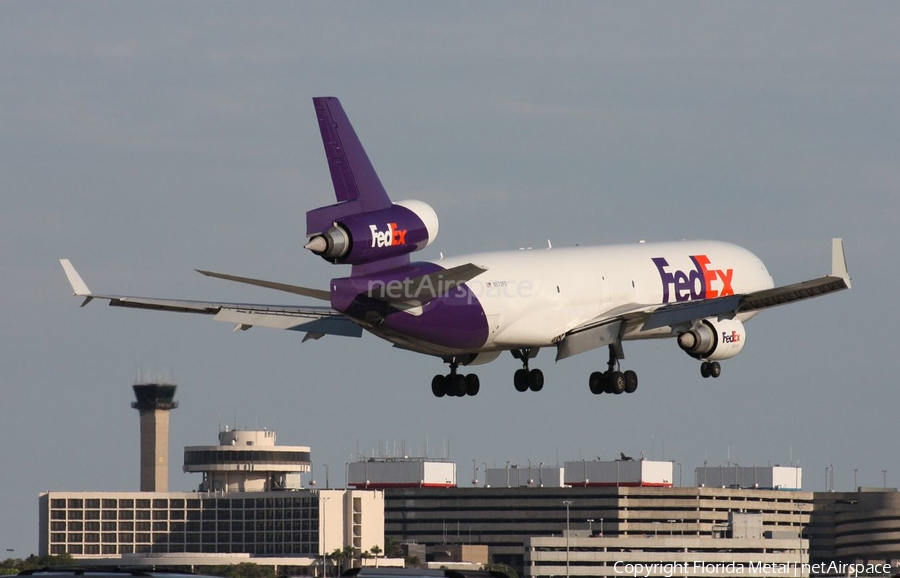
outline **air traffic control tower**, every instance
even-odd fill
[[[168,482],[169,412],[179,406],[174,399],[176,384],[145,383],[132,385],[137,400],[130,405],[139,411],[140,417],[140,491],[145,492],[168,492]]]

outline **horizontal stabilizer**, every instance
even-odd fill
[[[196,269],[196,271],[206,276],[273,289],[296,294],[321,300],[330,301],[330,293],[327,291],[288,284],[258,279],[237,276]]]

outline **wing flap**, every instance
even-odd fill
[[[625,321],[620,319],[615,320],[580,331],[566,334],[558,344],[556,360],[557,361],[607,345],[614,344],[620,340]]]
[[[244,328],[259,326],[277,329],[300,331],[320,335],[335,335],[361,338],[363,328],[342,315],[335,313],[324,315],[318,312],[283,309],[248,309],[244,310],[224,308],[214,316],[213,320],[233,323]]]
[[[196,271],[206,276],[257,286],[273,289],[326,301],[330,301],[330,291],[310,288],[277,282],[238,276],[197,269]]]
[[[692,322],[699,319],[729,314],[733,315],[742,301],[742,296],[737,295],[699,301],[684,302],[660,307],[649,313],[641,329],[646,330]]]

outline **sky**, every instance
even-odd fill
[[[183,446],[214,444],[219,428],[274,429],[283,445],[309,445],[318,484],[343,485],[345,464],[358,454],[409,453],[455,460],[460,486],[487,467],[635,455],[676,461],[687,485],[701,464],[802,465],[805,490],[823,490],[830,465],[838,491],[860,486],[900,486],[900,466],[893,427],[898,406],[897,292],[900,236],[900,5],[893,3],[716,3],[478,2],[444,3],[0,2],[0,360],[0,556],[22,557],[37,551],[39,491],[133,491],[139,488],[138,426],[131,385],[144,375],[177,382],[179,407],[171,416],[170,490],[195,490],[201,479],[179,471]],[[832,237],[843,237],[854,289],[766,312],[748,324],[747,345],[716,380],[700,378],[697,364],[670,341],[626,344],[623,366],[638,371],[641,386],[632,396],[591,396],[586,377],[606,364],[603,349],[554,363],[554,351],[542,351],[532,363],[546,375],[543,392],[518,394],[511,381],[519,363],[507,355],[477,370],[483,383],[478,397],[436,399],[430,391],[431,377],[447,370],[439,360],[395,349],[370,335],[301,343],[301,334],[256,328],[243,333],[203,316],[115,309],[73,298],[57,259],[71,258],[93,292],[207,300],[304,304],[302,298],[200,276],[195,267],[321,288],[348,272],[305,251],[305,211],[334,202],[311,97],[339,96],[392,199],[423,199],[441,217],[439,239],[416,256],[426,260],[488,250],[682,239],[719,239],[743,245],[761,257],[779,285],[828,274]]]

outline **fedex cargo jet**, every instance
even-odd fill
[[[204,275],[268,288],[330,303],[319,306],[208,302],[93,294],[67,258],[60,261],[76,297],[108,300],[111,306],[208,314],[241,330],[260,326],[304,332],[304,341],[330,335],[360,337],[363,329],[404,349],[441,358],[450,371],[433,376],[431,387],[435,397],[476,395],[480,388],[479,377],[460,368],[491,362],[507,351],[521,364],[512,378],[517,391],[540,391],[545,383],[542,371],[529,365],[541,349],[554,350],[556,360],[605,347],[609,356],[586,380],[592,394],[634,392],[638,385],[637,373],[620,367],[625,340],[673,338],[685,353],[698,361],[702,377],[720,377],[722,361],[741,353],[746,340],[745,322],[764,309],[851,288],[841,239],[832,240],[832,274],[808,281],[776,287],[763,262],[747,249],[723,242],[697,241],[563,248],[483,253],[430,262],[412,262],[409,255],[430,245],[438,234],[438,217],[424,201],[391,201],[337,97],[313,98],[337,202],[308,212],[306,249],[335,265],[350,265],[350,274],[332,279],[328,289],[315,289],[284,283],[204,271]]]

